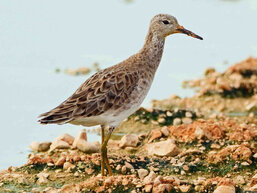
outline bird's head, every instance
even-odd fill
[[[198,39],[203,40],[203,38],[190,31],[179,25],[177,19],[174,17],[168,14],[159,14],[155,16],[154,16],[150,23],[150,30],[154,33],[156,33],[164,38],[172,34],[177,33],[183,33],[190,36]]]

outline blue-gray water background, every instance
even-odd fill
[[[193,92],[180,88],[183,80],[199,77],[207,67],[212,66],[219,70],[223,70],[232,64],[248,57],[257,55],[257,0],[251,0],[170,0],[135,0],[131,2],[119,0],[96,0],[92,1],[80,0],[75,1],[65,0],[46,0],[42,1],[36,0],[15,0],[11,1],[0,0],[0,86],[1,90],[0,99],[0,119],[1,123],[0,144],[0,168],[6,168],[11,165],[17,166],[25,163],[29,150],[28,145],[35,140],[42,141],[51,140],[63,133],[69,133],[74,136],[83,128],[71,125],[52,125],[42,126],[37,123],[37,116],[42,113],[56,106],[72,94],[76,89],[89,76],[81,76],[75,77],[66,75],[62,73],[55,73],[55,69],[75,68],[83,66],[89,66],[98,61],[102,68],[115,64],[119,62],[138,51],[142,47],[150,19],[157,13],[168,13],[176,16],[180,24],[203,37],[204,41],[197,40],[180,34],[173,35],[167,38],[163,57],[151,89],[143,105],[148,107],[150,100],[166,98],[173,93],[182,96],[190,96]],[[94,141],[99,139],[97,135],[89,134],[89,140]]]

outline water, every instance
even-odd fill
[[[9,1],[0,0],[0,86],[1,90],[0,103],[1,108],[0,163],[0,168],[6,168],[11,165],[17,166],[25,163],[29,150],[28,145],[35,140],[42,141],[51,140],[63,133],[69,133],[75,136],[83,127],[68,125],[51,125],[43,126],[38,124],[36,120],[38,115],[54,107],[67,98],[87,77],[74,77],[55,73],[55,68],[74,68],[92,64],[97,61],[103,68],[121,61],[139,50],[142,46],[151,17],[158,13],[169,13],[177,17],[180,24],[203,37],[204,41],[197,40],[186,36],[178,34],[167,38],[164,55],[151,89],[144,103],[146,107],[152,99],[159,99],[166,98],[173,93],[183,96],[191,95],[192,91],[181,89],[182,80],[199,77],[206,67],[213,66],[219,70],[224,70],[229,65],[251,56],[257,56],[257,28],[255,24],[257,17],[257,0],[229,1],[213,0],[209,1],[203,0],[182,0],[178,1],[162,0],[135,0],[130,3],[120,0],[70,1],[66,0],[44,1],[27,0],[21,1],[17,0]],[[90,134],[89,141],[99,140],[98,135]]]

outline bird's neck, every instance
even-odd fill
[[[142,58],[143,57],[147,64],[150,68],[155,71],[158,67],[161,60],[161,59],[163,52],[165,40],[165,38],[151,31],[151,29],[150,29],[146,37],[145,42],[143,47],[139,52],[139,56],[140,54]],[[146,65],[145,63],[144,65]]]

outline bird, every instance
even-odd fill
[[[101,145],[100,149],[101,159],[101,175],[103,176],[108,173],[111,177],[112,173],[107,154],[107,145],[112,133],[119,124],[138,109],[146,96],[151,86],[157,69],[161,60],[164,48],[165,38],[170,35],[178,33],[182,33],[198,39],[203,40],[203,38],[188,30],[179,24],[177,20],[174,16],[167,14],[158,14],[151,19],[149,28],[142,48],[135,54],[123,61],[117,64],[97,72],[89,78],[67,99],[59,105],[48,112],[41,114],[38,121],[42,124],[64,124],[68,123],[76,125],[81,125],[86,127],[100,125],[101,129]],[[105,130],[107,130],[107,136],[105,136]]]

